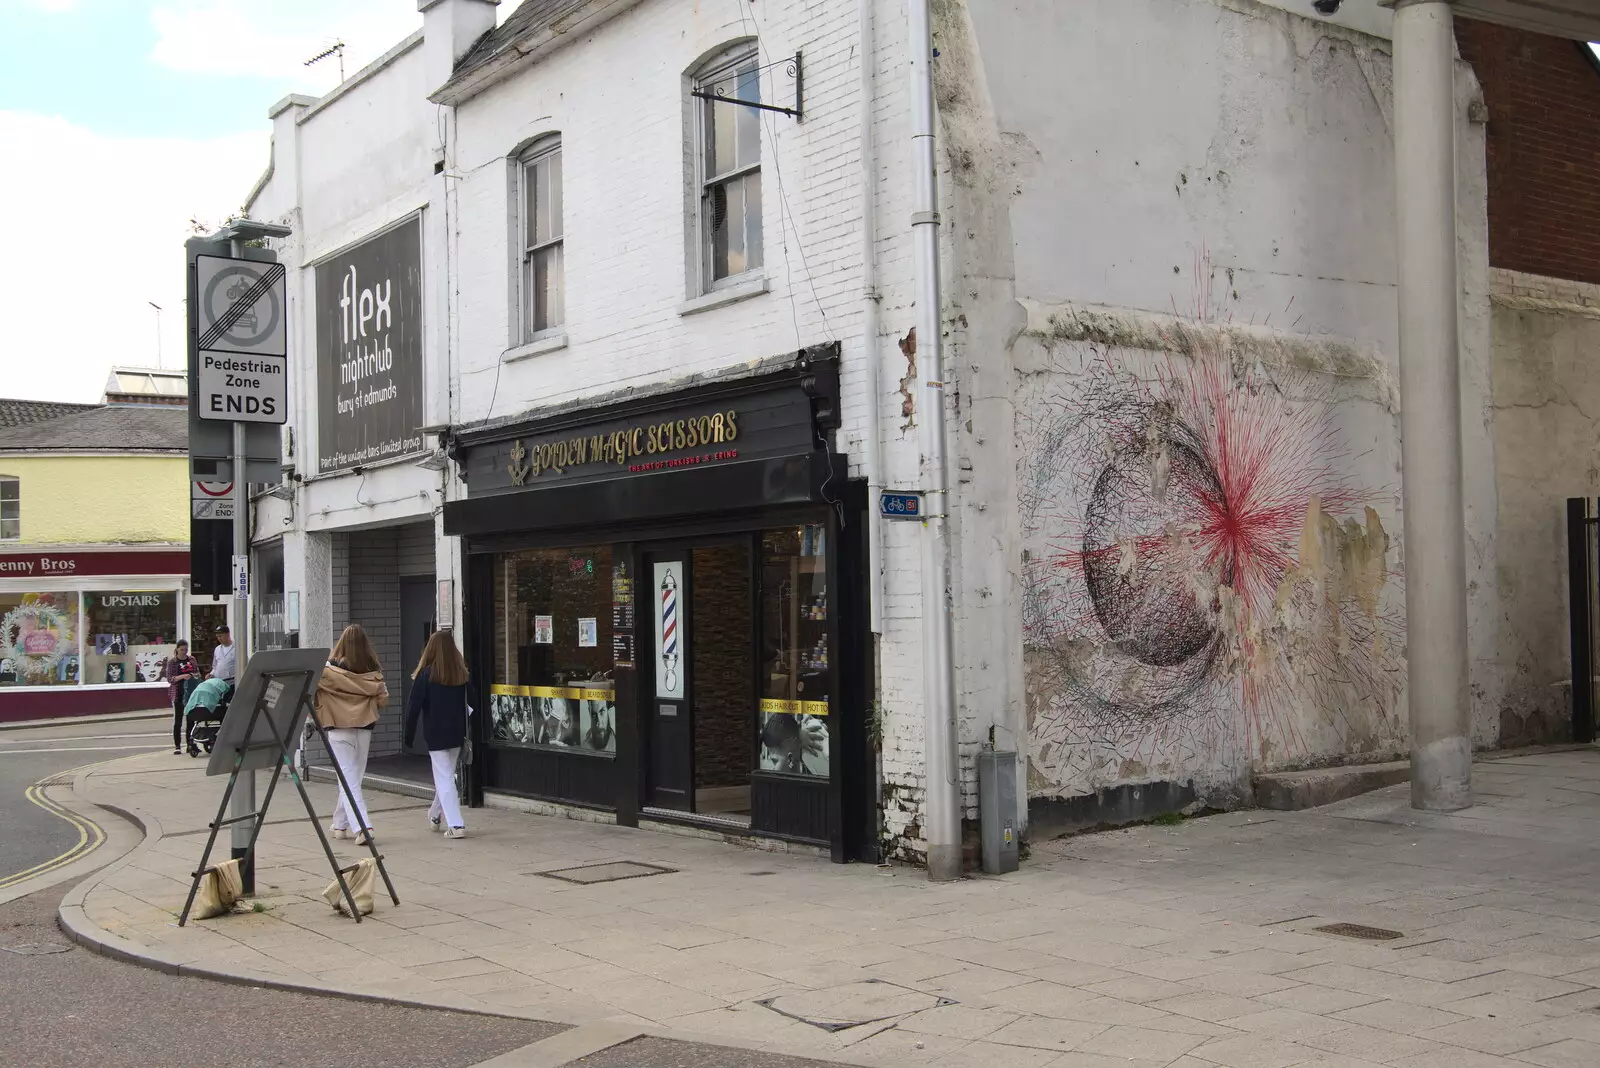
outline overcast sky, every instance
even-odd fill
[[[352,73],[422,25],[415,0],[0,0],[0,203],[6,207],[0,237],[0,397],[97,402],[112,364],[155,365],[157,358],[156,312],[148,303],[161,304],[161,353],[167,367],[179,367],[183,357],[183,250],[191,216],[213,224],[237,210],[268,162],[268,107],[290,91],[321,95],[338,83],[338,64],[331,58],[307,69],[303,61],[342,38],[347,73]],[[505,0],[500,15],[517,5]]]

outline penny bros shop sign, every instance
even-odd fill
[[[421,239],[420,218],[415,216],[315,266],[318,397],[318,469],[325,474],[420,453],[423,346]]]

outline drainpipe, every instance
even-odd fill
[[[955,683],[951,654],[953,635],[950,589],[949,502],[947,476],[936,150],[930,0],[908,0],[908,12],[914,183],[913,228],[915,289],[916,369],[921,379],[917,399],[927,512],[921,542],[924,679],[924,785],[922,818],[930,881],[949,881],[962,877],[961,818],[955,714]]]
[[[874,133],[875,103],[875,51],[873,17],[874,0],[858,0],[858,28],[860,67],[860,141],[863,290],[863,331],[867,398],[865,465],[868,485],[867,519],[868,527],[868,578],[870,629],[874,636],[882,637],[883,567],[883,538],[880,499],[884,486],[883,469],[880,323],[876,252],[876,204],[877,158]]]

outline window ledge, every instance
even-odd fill
[[[510,363],[566,348],[568,344],[568,334],[561,330],[520,346],[506,350],[501,357],[502,363]]]
[[[764,274],[714,290],[703,295],[686,301],[678,305],[677,311],[680,316],[688,316],[732,304],[764,294],[769,291],[769,281]]]

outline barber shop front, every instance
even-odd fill
[[[614,813],[620,824],[669,823],[821,846],[839,861],[870,856],[876,840],[867,709],[871,670],[866,607],[864,489],[847,481],[848,459],[830,449],[839,416],[837,345],[766,364],[760,372],[464,433],[455,445],[469,495],[445,507],[446,532],[463,537],[468,560],[465,644],[475,678],[490,680],[476,724],[473,792],[489,790]]]

